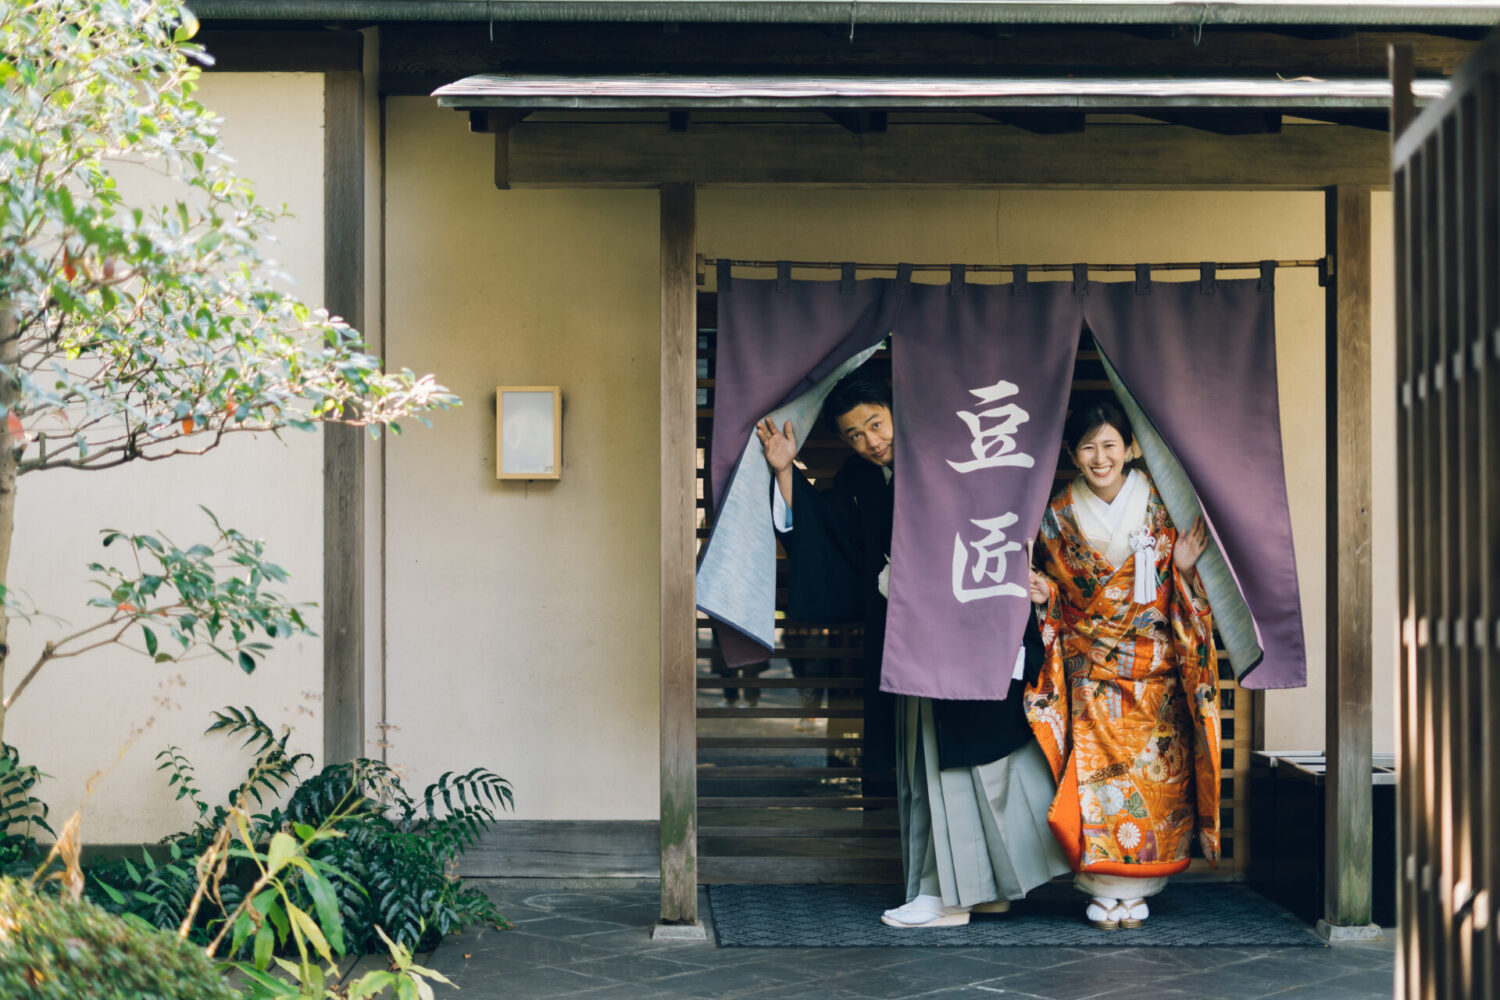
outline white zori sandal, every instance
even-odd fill
[[[1119,927],[1125,929],[1135,929],[1141,927],[1149,915],[1149,909],[1144,898],[1139,898],[1128,900],[1120,900],[1119,907],[1123,911],[1119,921]]]
[[[962,926],[969,924],[970,914],[968,908],[946,906],[940,897],[926,894],[918,896],[903,906],[885,911],[881,919],[888,926],[903,928],[944,927]]]
[[[1104,897],[1092,897],[1086,909],[1086,917],[1094,928],[1105,930],[1117,930],[1123,925],[1122,918],[1128,917],[1128,910],[1116,899]]]

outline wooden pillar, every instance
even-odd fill
[[[660,380],[660,780],[661,916],[654,937],[704,937],[697,913],[695,607],[694,593],[695,553],[696,288],[695,189],[691,183],[662,184],[660,195],[660,273],[661,277]]]
[[[324,544],[323,549],[323,660],[324,762],[344,762],[364,755],[364,462],[365,432],[360,428],[327,422],[323,427]],[[329,311],[359,329],[364,320],[364,92],[362,72],[341,70],[325,73],[324,106],[324,300]]]
[[[1326,249],[1334,265],[1326,290],[1327,315],[1326,392],[1327,422],[1327,645],[1325,833],[1325,913],[1318,930],[1329,938],[1344,939],[1379,936],[1372,924],[1372,681],[1371,386],[1371,199],[1369,187],[1340,185],[1326,190]]]

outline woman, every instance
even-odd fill
[[[1038,609],[1047,656],[1041,676],[1026,694],[1027,716],[1059,782],[1048,820],[1076,874],[1075,885],[1091,897],[1086,917],[1099,929],[1138,928],[1150,912],[1144,899],[1162,890],[1167,877],[1186,868],[1195,830],[1206,858],[1218,862],[1220,745],[1216,658],[1210,612],[1194,567],[1207,542],[1202,517],[1183,535],[1176,530],[1148,474],[1126,467],[1133,439],[1130,423],[1112,398],[1077,406],[1064,427],[1065,445],[1080,474],[1056,495],[1044,516],[1030,594]]]

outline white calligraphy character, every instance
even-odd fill
[[[957,411],[956,415],[965,423],[973,437],[970,447],[975,459],[962,462],[948,460],[948,464],[960,473],[966,473],[980,469],[1013,466],[1027,468],[1033,467],[1035,461],[1031,455],[1017,451],[1014,436],[1019,426],[1029,420],[1029,413],[1014,403],[1008,403],[977,412]],[[969,391],[983,403],[994,403],[1014,395],[1019,391],[1016,385],[1002,379],[994,385]],[[983,421],[995,421],[987,427],[983,426]]]
[[[1028,588],[1020,584],[1004,582],[1007,572],[1007,554],[1021,550],[1021,543],[1006,540],[1004,530],[1018,521],[1017,514],[1008,512],[997,517],[985,519],[972,519],[970,523],[988,532],[982,539],[968,543],[976,555],[974,565],[969,567],[965,545],[960,533],[955,533],[952,569],[952,586],[955,599],[964,603],[986,598],[1006,596],[1025,597]],[[992,585],[969,587],[965,579],[966,571],[976,585],[988,579]]]

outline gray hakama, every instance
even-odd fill
[[[1047,814],[1057,788],[1041,748],[1032,740],[1004,758],[982,765],[941,770],[937,766],[937,738],[930,699],[900,696],[897,711],[897,783],[907,901],[921,894],[940,896],[946,905],[967,907],[990,901],[1017,899],[1070,868],[1047,824]]]

